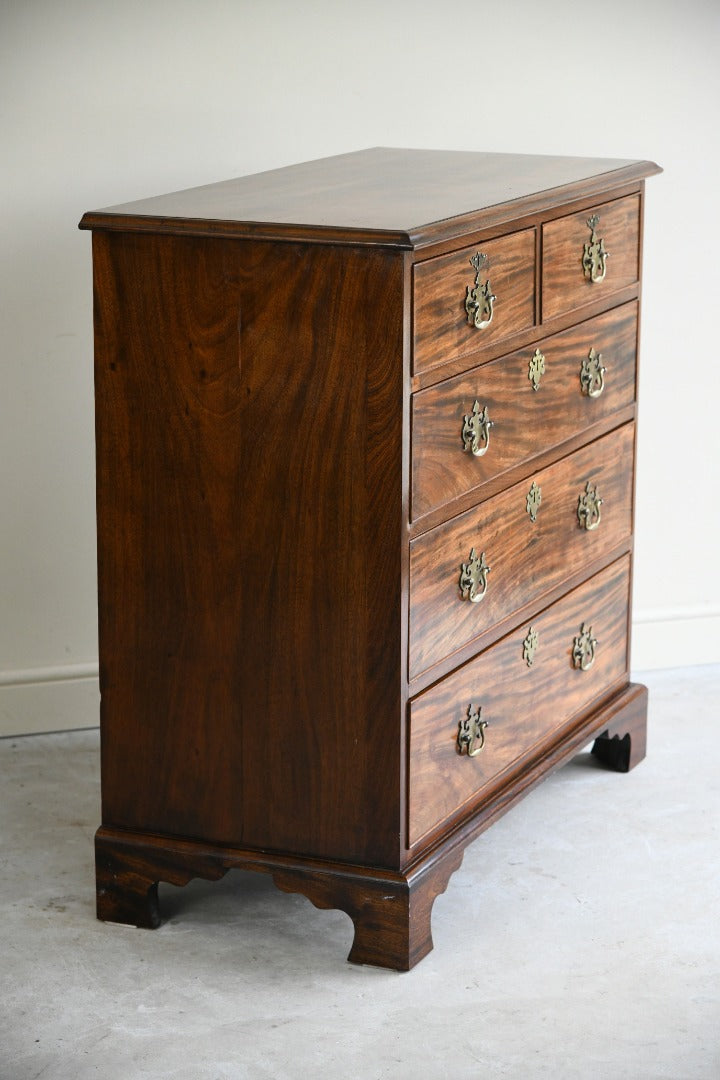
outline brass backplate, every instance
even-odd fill
[[[463,418],[462,435],[463,450],[472,452],[473,456],[483,456],[489,448],[490,436],[490,429],[494,426],[494,422],[490,419],[487,405],[480,409],[479,401],[476,399],[470,414],[465,414]]]
[[[475,709],[471,703],[467,711],[467,715],[459,720],[456,745],[459,754],[466,754],[470,757],[476,756],[483,748],[485,744],[485,730],[489,723],[481,719],[482,705]]]
[[[478,556],[474,548],[472,548],[467,562],[461,564],[461,571],[459,581],[459,585],[463,599],[467,599],[474,603],[480,602],[487,591],[487,578],[490,568],[486,561],[484,551]]]
[[[489,278],[481,284],[481,274],[488,260],[486,255],[479,251],[469,260],[476,272],[474,286],[467,286],[465,302],[465,308],[468,324],[482,330],[491,324],[494,312],[494,303],[497,298],[492,292]]]
[[[538,390],[540,385],[540,381],[545,372],[545,356],[538,347],[529,361],[528,370],[528,377],[534,391]]]
[[[587,224],[591,231],[590,240],[584,244],[582,264],[585,277],[594,283],[602,282],[606,274],[606,262],[609,255],[605,248],[603,239],[597,236],[596,230],[599,223],[599,216],[595,214],[588,219]]]
[[[580,629],[580,633],[574,637],[572,655],[574,667],[586,671],[591,667],[595,659],[595,653],[598,642],[592,635],[592,626],[587,626],[583,623]]]

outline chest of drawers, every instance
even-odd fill
[[[96,838],[98,917],[152,928],[159,924],[158,883],[217,878],[237,867],[270,874],[279,887],[349,913],[356,929],[350,960],[406,970],[429,951],[431,904],[459,865],[466,845],[542,778],[593,739],[596,755],[622,772],[645,755],[646,690],[628,680],[639,291],[644,178],[659,170],[650,162],[377,149],[88,213],[80,225],[93,231],[103,821]]]

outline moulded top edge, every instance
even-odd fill
[[[661,171],[653,162],[607,159],[374,148],[114,206],[85,214],[79,228],[253,237],[413,248],[471,227],[478,219],[485,225],[558,203],[645,177]]]

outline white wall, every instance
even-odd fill
[[[94,723],[97,708],[90,239],[75,226],[87,209],[371,145],[391,145],[656,159],[667,171],[648,182],[637,517],[634,664],[635,668],[720,661],[720,576],[715,571],[719,530],[716,341],[719,149],[718,145],[720,10],[717,0],[603,0],[602,5],[556,0],[471,5],[465,0],[324,0],[1,0],[0,5],[0,365],[0,733]]]

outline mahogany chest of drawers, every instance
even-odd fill
[[[235,866],[271,874],[279,887],[349,913],[356,927],[350,960],[406,970],[429,951],[431,904],[460,863],[465,846],[545,775],[595,738],[595,754],[624,771],[645,755],[646,690],[628,681],[639,299],[644,178],[660,170],[651,162],[375,149],[89,213],[80,226],[93,230],[103,822],[96,839],[98,917],[148,927],[159,925],[157,883],[219,877]]]

